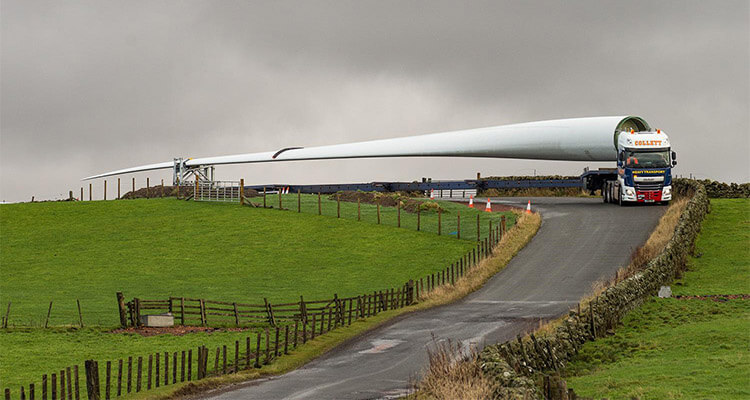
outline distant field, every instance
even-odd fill
[[[50,325],[77,325],[76,299],[81,299],[85,328],[17,328],[0,332],[0,383],[3,387],[38,381],[41,374],[89,358],[108,359],[158,350],[173,351],[199,345],[227,344],[248,334],[241,332],[148,337],[110,334],[106,331],[118,323],[115,291],[123,291],[127,297],[160,298],[171,295],[233,301],[261,302],[265,296],[272,302],[332,297],[333,293],[345,296],[402,285],[405,281],[439,270],[474,247],[475,240],[456,240],[456,212],[461,210],[463,238],[476,239],[476,215],[480,215],[484,236],[489,217],[497,223],[501,213],[485,213],[450,203],[444,204],[443,236],[437,236],[436,213],[422,213],[422,232],[416,232],[416,216],[402,212],[402,229],[396,229],[396,209],[381,209],[382,225],[377,226],[375,206],[362,204],[362,222],[356,222],[356,204],[341,203],[342,219],[336,219],[336,201],[323,200],[324,217],[317,214],[317,196],[303,196],[304,213],[296,213],[296,195],[286,195],[284,205],[295,211],[284,211],[166,199],[0,205],[0,263],[3,272],[0,282],[0,312],[4,315],[8,301],[12,302],[10,324],[41,326],[50,301],[54,301]],[[278,198],[269,197],[269,205],[277,206]],[[509,226],[516,215],[507,213]]]
[[[382,226],[374,225],[374,206],[362,205],[363,222],[293,212],[165,199],[103,202],[19,204],[1,206],[0,231],[2,235],[0,246],[3,279],[0,283],[0,305],[12,301],[11,323],[42,325],[50,301],[54,301],[51,325],[76,323],[77,319],[75,300],[81,299],[85,324],[110,326],[118,324],[114,292],[123,291],[127,297],[160,298],[169,295],[235,301],[261,302],[265,296],[272,302],[297,300],[301,294],[310,299],[331,297],[335,293],[343,296],[392,287],[437,270],[455,260],[475,245],[474,241],[460,240],[447,234],[455,230],[455,214],[444,214],[444,237],[429,233],[437,216],[422,215],[423,234],[415,231],[415,218],[402,211],[402,230],[384,224],[395,225],[395,209],[381,209]],[[475,219],[473,233],[468,220],[470,210],[462,205],[446,204],[449,209],[462,210],[467,220],[465,230],[476,235]],[[356,204],[342,203],[342,215],[356,219]],[[325,213],[335,212],[336,202],[324,201]],[[317,204],[316,196],[305,196],[308,201]]]
[[[693,299],[653,299],[629,314],[613,336],[587,343],[568,368],[568,383],[579,395],[596,398],[628,399],[634,397],[645,399],[695,399],[700,398],[723,399],[750,398],[750,350],[750,301],[738,299],[721,302]],[[712,211],[705,220],[696,247],[702,257],[691,259],[690,271],[671,287],[676,295],[750,294],[750,199],[711,199]]]

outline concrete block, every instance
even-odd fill
[[[166,314],[145,315],[141,315],[141,325],[148,327],[169,327],[174,326],[174,316],[170,313],[164,313]]]

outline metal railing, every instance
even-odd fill
[[[198,181],[194,186],[194,201],[201,201],[226,202],[240,202],[241,189],[240,188],[240,182],[236,181]]]

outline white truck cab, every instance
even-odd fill
[[[650,203],[648,202],[668,203],[672,198],[672,179],[671,168],[676,165],[676,153],[671,151],[670,142],[667,134],[660,130],[638,132],[632,130],[619,132],[616,136],[616,144],[618,156],[617,163],[617,181],[607,181],[603,189],[604,201],[622,204],[627,202]]]

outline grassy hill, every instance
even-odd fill
[[[641,307],[627,315],[623,322],[624,326],[617,329],[615,335],[585,344],[568,369],[568,384],[581,396],[597,398],[627,399],[635,397],[646,399],[706,398],[717,399],[749,398],[750,354],[747,347],[750,342],[750,300],[731,298],[713,300],[706,297],[712,295],[748,295],[750,291],[750,199],[711,199],[712,211],[703,223],[702,231],[696,243],[696,252],[700,257],[692,259],[689,271],[671,287],[675,295],[698,297],[660,299],[653,298]]]
[[[332,297],[333,293],[346,296],[402,285],[408,279],[421,277],[445,267],[475,246],[475,240],[456,240],[455,216],[461,210],[463,236],[476,239],[476,215],[480,215],[484,236],[489,218],[497,223],[501,213],[482,213],[457,204],[441,203],[445,210],[442,236],[435,235],[437,215],[423,212],[420,232],[416,232],[416,216],[402,212],[402,228],[396,228],[396,209],[381,209],[381,225],[376,225],[376,206],[362,204],[362,222],[357,222],[356,204],[341,203],[342,219],[336,219],[336,202],[323,199],[323,217],[317,215],[317,196],[303,196],[303,213],[296,213],[296,195],[288,195],[283,202],[294,211],[161,199],[98,202],[13,204],[0,206],[0,313],[11,301],[10,330],[0,331],[0,381],[4,387],[38,380],[40,375],[89,357],[107,359],[159,350],[164,351],[179,350],[198,344],[225,344],[247,335],[241,332],[145,337],[137,335],[107,333],[118,321],[114,292],[123,291],[127,297],[162,298],[171,295],[233,301],[261,302],[265,296],[272,302]],[[75,325],[78,321],[76,298],[81,300],[85,329],[66,327],[41,329],[50,301],[54,301],[50,325]],[[512,225],[514,214],[506,213]]]

